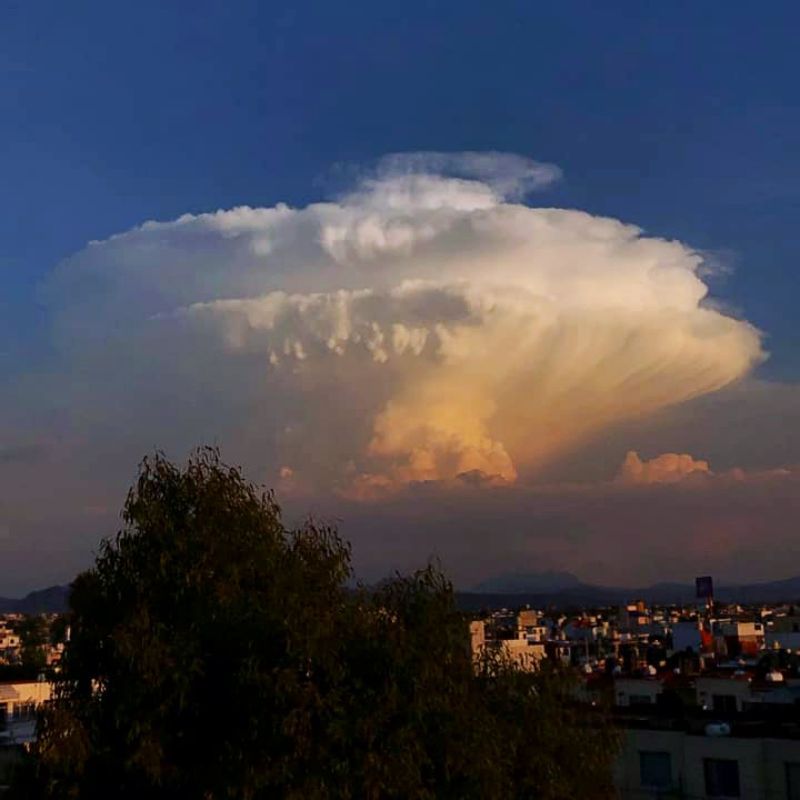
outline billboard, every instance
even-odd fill
[[[713,598],[713,581],[711,576],[702,576],[695,579],[696,591],[696,597],[707,599]]]

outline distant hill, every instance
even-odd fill
[[[651,603],[669,604],[674,603],[688,603],[695,600],[695,588],[693,584],[661,583],[641,588],[627,588],[600,586],[583,583],[576,579],[573,584],[559,585],[557,580],[547,587],[548,576],[569,575],[569,573],[544,573],[532,575],[528,583],[521,579],[526,576],[515,575],[513,581],[504,575],[477,585],[474,590],[457,593],[458,604],[463,610],[474,611],[486,608],[510,608],[528,605],[535,607],[557,606],[562,607],[584,607],[616,605],[641,599]],[[755,603],[760,602],[800,602],[800,576],[783,580],[743,585],[722,585],[715,587],[715,599],[725,602]]]
[[[628,588],[601,586],[583,583],[572,574],[565,572],[544,572],[540,573],[508,573],[482,582],[469,591],[457,591],[457,602],[464,611],[475,611],[488,608],[512,608],[527,605],[541,608],[549,606],[568,607],[584,607],[616,605],[641,599],[651,603],[689,603],[695,600],[694,584],[673,583],[665,582],[642,588]],[[794,602],[800,604],[800,576],[782,580],[742,585],[720,585],[715,588],[715,599],[725,602],[754,603],[759,602]],[[20,599],[0,598],[0,613],[58,613],[67,610],[69,586],[53,586],[42,590],[34,591]]]
[[[0,598],[0,613],[19,613],[28,614],[51,613],[59,613],[66,611],[68,604],[69,586],[53,586],[48,588],[31,592],[21,599]]]

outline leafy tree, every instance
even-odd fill
[[[20,638],[20,654],[21,664],[27,674],[35,674],[46,666],[46,657],[44,648],[48,641],[48,626],[45,618],[39,615],[28,615],[18,622],[15,629]]]
[[[49,640],[51,645],[65,644],[67,638],[68,620],[66,615],[60,614],[52,619],[49,628]]]
[[[297,531],[286,531],[273,495],[260,493],[236,470],[222,465],[215,450],[200,450],[182,471],[159,455],[145,460],[124,508],[122,532],[102,545],[95,567],[75,580],[71,596],[71,636],[57,681],[56,700],[41,719],[39,741],[17,785],[18,796],[60,798],[385,798],[550,798],[611,796],[610,766],[616,739],[599,717],[574,704],[569,683],[555,669],[525,674],[491,650],[476,665],[470,655],[466,621],[456,608],[451,585],[435,567],[391,581],[374,592],[348,589],[350,551],[334,529],[309,523]]]

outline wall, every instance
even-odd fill
[[[638,678],[616,678],[614,681],[614,703],[619,706],[626,707],[631,705],[631,697],[649,697],[649,704],[656,704],[658,696],[662,693],[663,688],[660,682],[654,679]]]
[[[693,735],[672,731],[626,730],[622,749],[615,768],[615,779],[621,800],[647,800],[651,798],[683,797],[699,800],[705,797],[704,758],[734,759],[738,761],[741,796],[744,800],[788,800],[786,777],[786,763],[800,763],[800,741],[764,738],[710,737]],[[677,791],[672,794],[641,788],[639,751],[670,752],[673,786]]]
[[[744,708],[744,704],[752,699],[750,682],[744,678],[740,679],[704,677],[698,677],[696,681],[697,703],[701,706],[706,705],[710,710],[713,706],[713,695],[732,696],[736,697],[736,711],[741,712]]]

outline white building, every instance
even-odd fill
[[[0,683],[0,746],[27,744],[33,741],[35,734],[36,714],[38,707],[51,700],[52,685],[45,681],[26,681],[24,682],[8,682]]]

